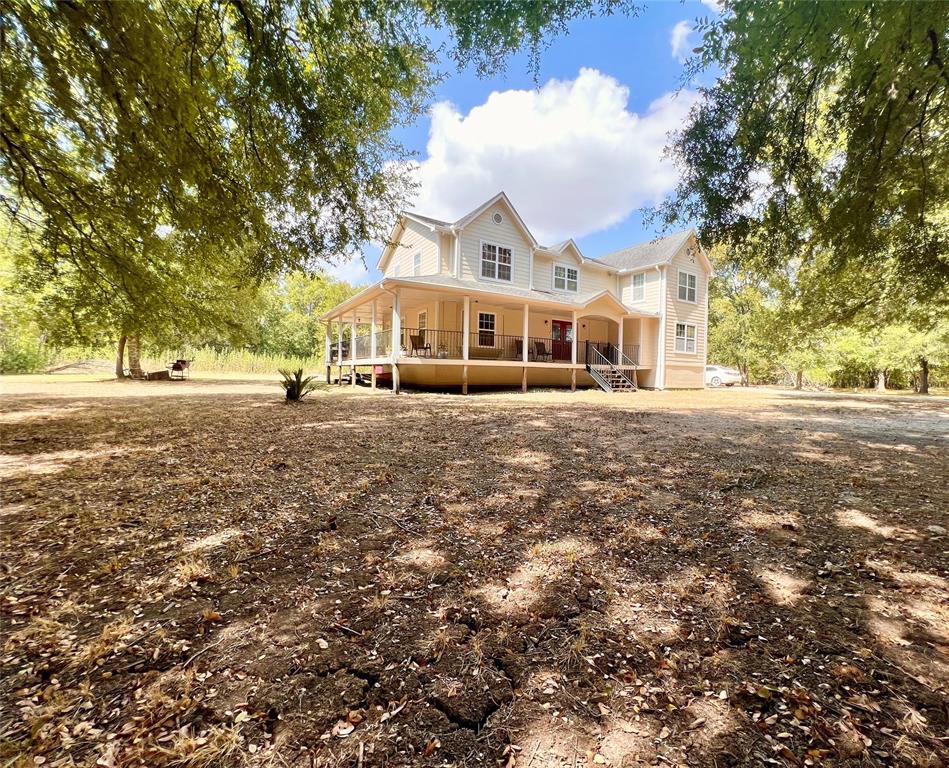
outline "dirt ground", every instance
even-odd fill
[[[2,646],[0,650],[0,765],[114,766],[513,766],[949,765],[949,444],[949,399],[737,390],[623,394],[547,392],[468,396],[375,394],[346,387],[320,391],[298,406],[286,406],[274,384],[257,380],[127,383],[34,377],[2,379]]]

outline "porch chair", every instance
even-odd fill
[[[552,352],[547,350],[545,342],[541,341],[536,341],[533,343],[534,349],[534,356],[536,361],[552,361]]]
[[[190,367],[190,360],[182,359],[177,359],[177,360],[167,365],[170,378],[182,380],[188,378],[188,375]]]
[[[414,356],[419,356],[432,357],[432,351],[431,344],[425,341],[424,331],[420,331],[418,335],[410,335],[411,352],[410,354]]]

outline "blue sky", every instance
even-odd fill
[[[687,2],[650,2],[636,19],[617,16],[576,21],[542,53],[539,76],[530,73],[526,53],[510,58],[505,72],[483,79],[470,70],[458,71],[447,59],[441,67],[448,75],[435,91],[431,109],[413,124],[399,130],[395,137],[417,156],[418,164],[410,170],[422,184],[411,209],[447,220],[459,217],[503,188],[542,244],[574,237],[586,256],[595,257],[650,238],[658,232],[644,224],[640,209],[662,200],[676,181],[673,167],[661,159],[668,132],[679,128],[696,97],[693,84],[682,84],[683,61],[699,40],[691,28],[697,18],[715,15],[714,0]],[[330,270],[353,283],[367,283],[380,277],[374,268],[380,249],[370,243],[363,251],[368,270],[357,260]]]

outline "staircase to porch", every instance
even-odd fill
[[[586,345],[586,369],[600,388],[607,392],[628,392],[637,390],[636,375],[636,365],[617,347],[611,344],[602,350],[587,340]]]

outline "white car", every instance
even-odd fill
[[[732,386],[741,382],[741,375],[739,371],[733,368],[711,365],[705,367],[705,385],[714,387],[727,386]]]

